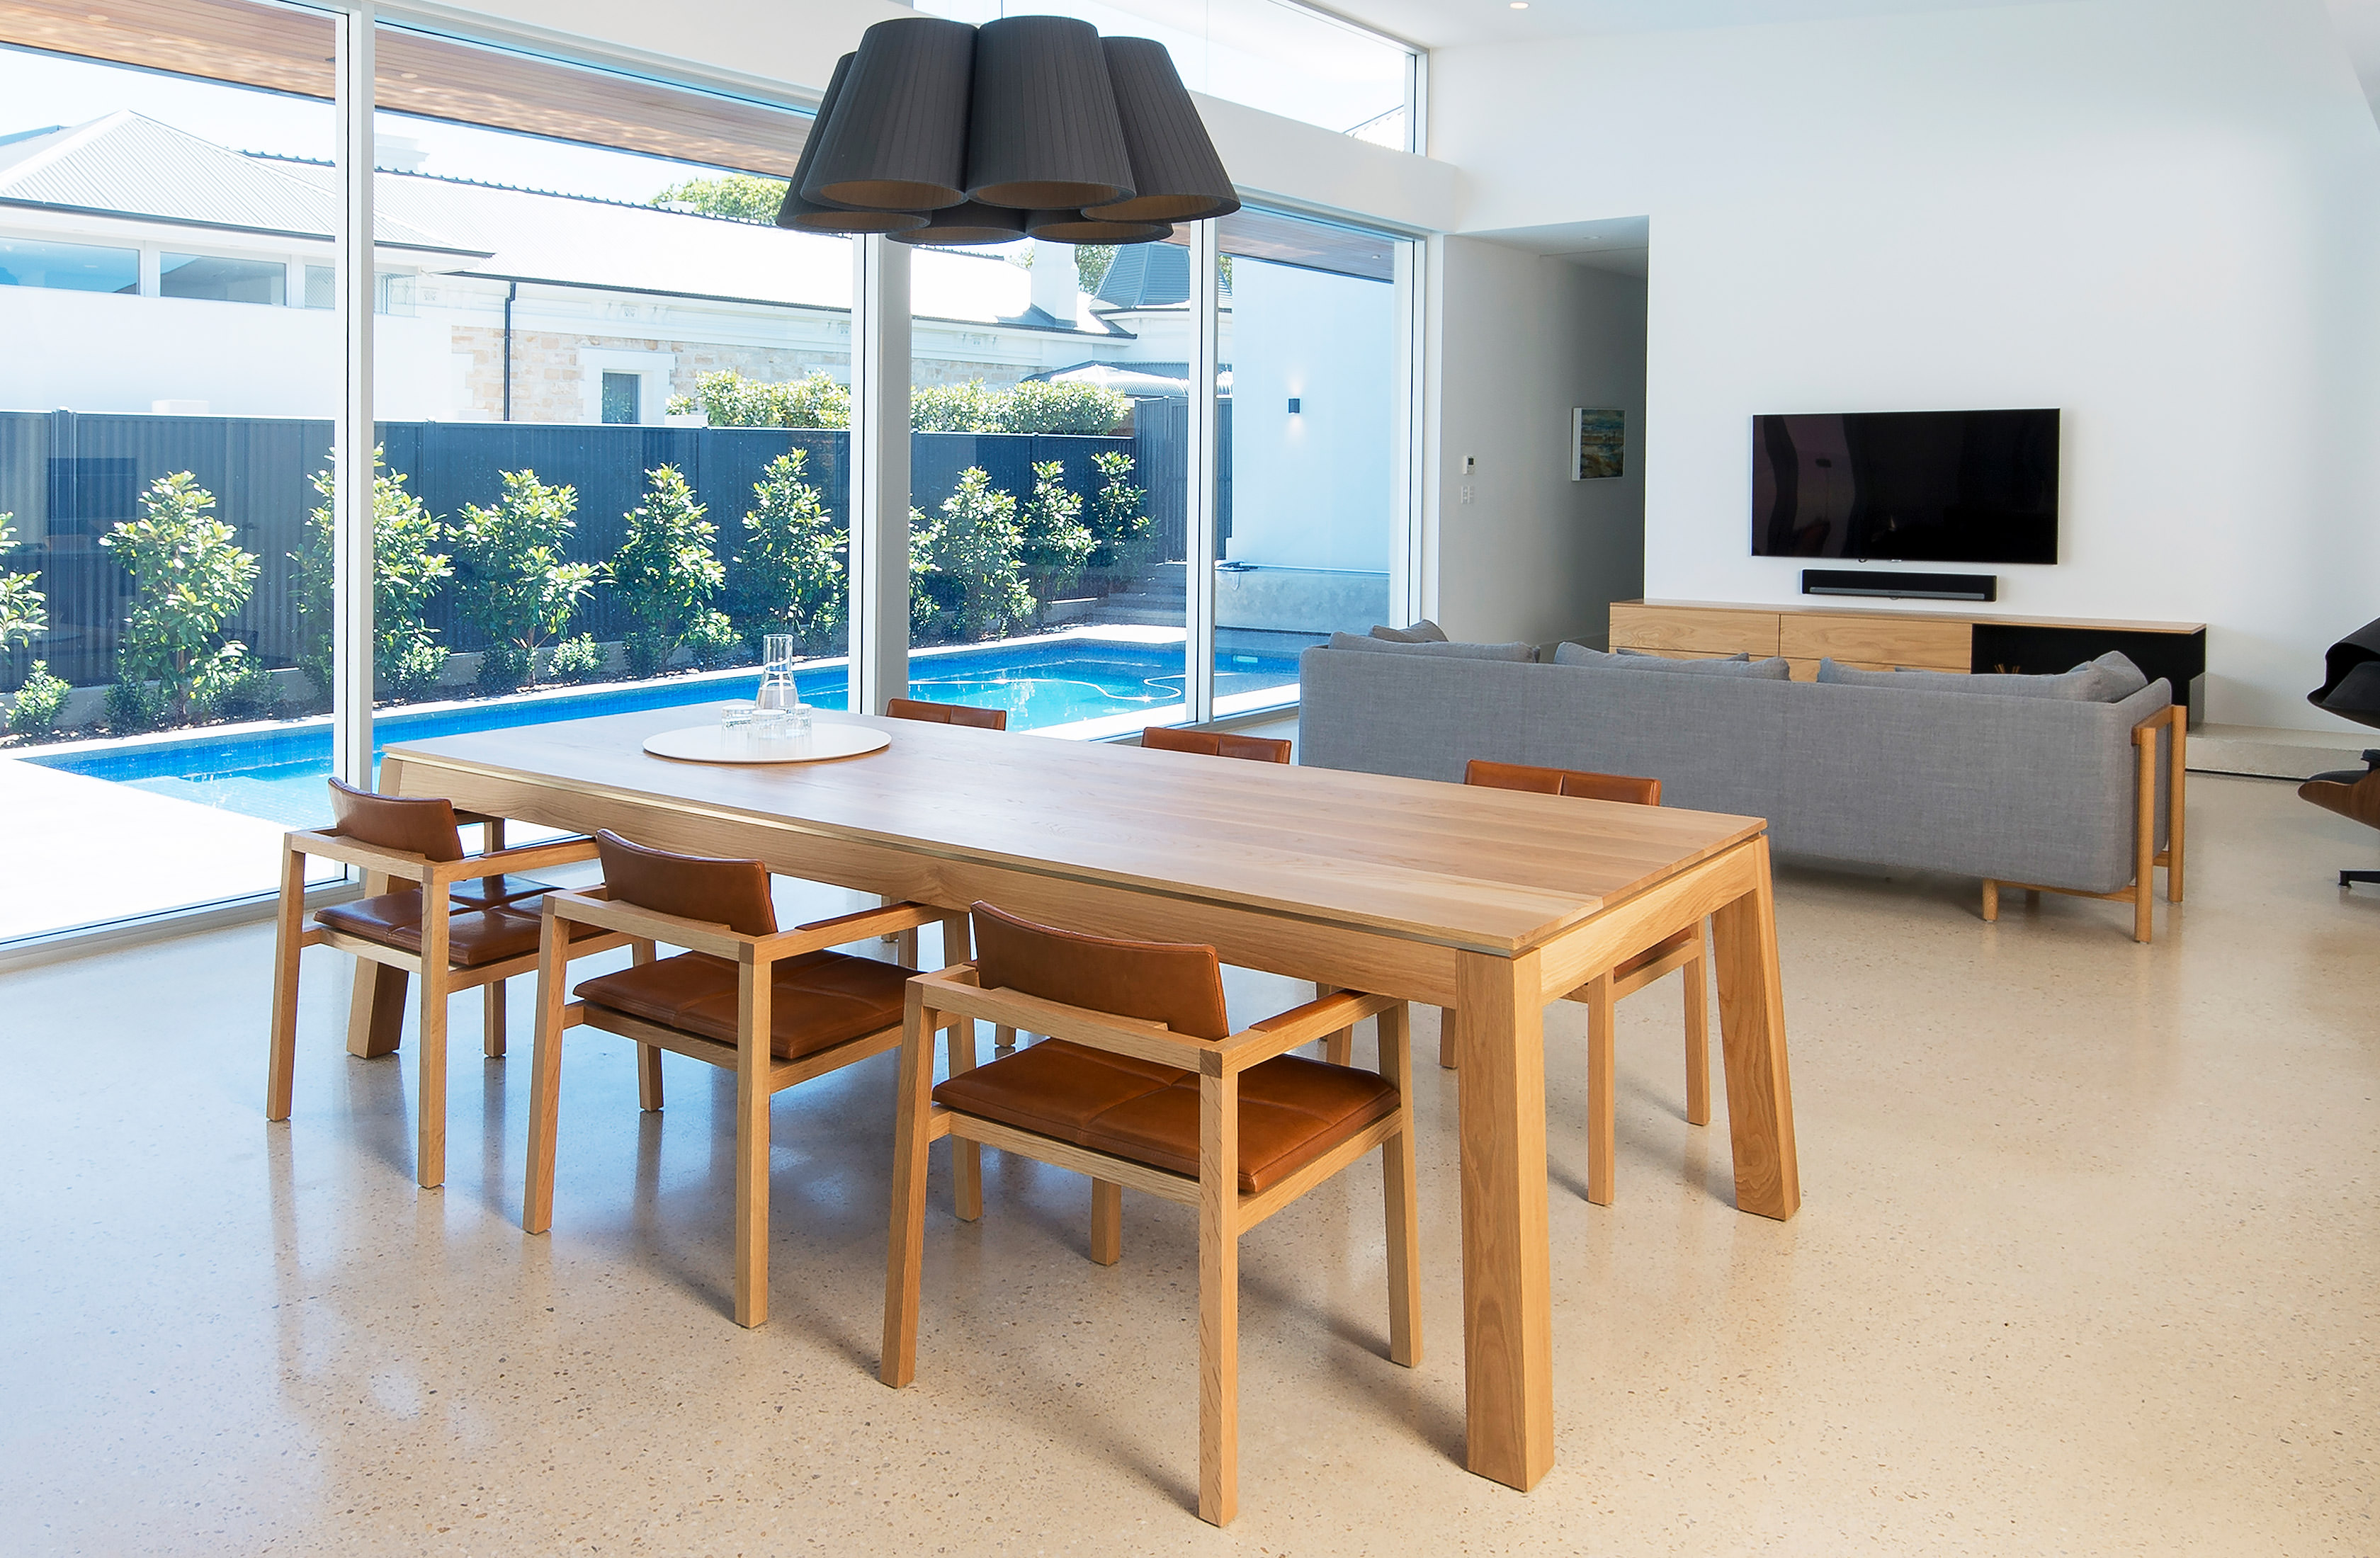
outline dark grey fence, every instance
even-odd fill
[[[321,501],[309,478],[328,465],[333,429],[328,420],[57,413],[0,413],[0,513],[14,513],[18,535],[35,543],[0,556],[0,569],[37,572],[48,598],[49,634],[0,664],[0,683],[12,688],[35,657],[78,685],[108,682],[129,590],[124,573],[96,542],[115,523],[136,517],[138,494],[157,477],[186,469],[216,499],[216,511],[261,562],[259,587],[229,630],[273,665],[291,664],[304,644],[289,554],[301,547],[306,513]],[[494,501],[504,471],[526,469],[577,490],[576,559],[601,561],[616,552],[651,467],[676,465],[721,529],[722,552],[732,550],[766,466],[795,446],[808,452],[807,474],[838,518],[847,520],[848,435],[841,431],[559,425],[386,422],[378,429],[387,464],[438,517],[451,520],[467,504]],[[1185,425],[1179,402],[1142,402],[1132,438],[921,433],[913,438],[912,502],[931,513],[953,492],[964,469],[977,465],[1020,501],[1030,495],[1034,463],[1062,463],[1069,487],[1087,499],[1098,488],[1093,454],[1113,449],[1135,456],[1134,476],[1172,560],[1182,555]],[[626,624],[610,592],[601,590],[572,629],[616,639]],[[452,649],[480,647],[443,597],[432,601],[431,622]]]

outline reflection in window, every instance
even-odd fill
[[[0,285],[137,295],[139,291],[139,251],[129,248],[7,239],[0,239]]]
[[[280,262],[170,253],[161,257],[161,292],[164,296],[274,305],[284,304],[287,267]]]
[[[605,371],[601,374],[601,422],[608,425],[633,425],[639,422],[640,375],[630,372]]]

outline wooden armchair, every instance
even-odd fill
[[[1293,744],[1289,740],[1161,726],[1146,727],[1140,744],[1146,749],[1166,750],[1284,765],[1290,763]]]
[[[580,838],[510,849],[501,847],[501,820],[456,811],[447,799],[382,797],[332,779],[333,828],[292,831],[285,839],[278,908],[266,1118],[285,1121],[291,1110],[301,954],[305,947],[329,946],[359,959],[349,1039],[350,1052],[365,1057],[393,1050],[407,978],[420,981],[417,1177],[423,1189],[443,1185],[445,1155],[446,1019],[450,995],[479,986],[487,992],[483,1046],[490,1058],[504,1054],[503,981],[538,967],[540,898],[547,885],[510,874],[593,859],[595,842]],[[310,930],[304,924],[305,862],[311,856],[338,860],[366,872],[366,898],[320,910]],[[625,938],[589,931],[566,948],[573,959],[621,945]],[[459,827],[484,824],[496,846],[470,857],[462,851]]]
[[[1403,1003],[1375,996],[1341,992],[1233,1033],[1228,1024],[1217,954],[1212,948],[1115,941],[1035,925],[978,902],[973,912],[980,960],[909,981],[900,1081],[881,1379],[897,1389],[914,1379],[920,1294],[928,1147],[945,1135],[963,1146],[955,1172],[958,1216],[972,1221],[982,1214],[977,1144],[987,1144],[1089,1176],[1093,1182],[1092,1259],[1109,1264],[1121,1258],[1121,1192],[1125,1187],[1197,1209],[1199,1221],[1199,1516],[1220,1526],[1236,1513],[1238,1240],[1245,1232],[1376,1148],[1382,1151],[1386,1202],[1390,1359],[1410,1368],[1420,1360],[1420,1329],[1409,1045]],[[931,1033],[954,1019],[989,1021],[1051,1035],[1032,1047],[974,1068],[969,1045],[953,1043],[950,1080],[933,1089]],[[1378,1074],[1289,1056],[1286,1052],[1377,1013],[1382,1031]]]
[[[1583,984],[1563,997],[1588,1007],[1589,1155],[1586,1193],[1591,1203],[1609,1205],[1616,1195],[1616,1051],[1614,1033],[1617,1002],[1673,972],[1683,971],[1686,1118],[1691,1125],[1706,1125],[1710,1118],[1706,942],[1704,924],[1696,924],[1625,960],[1609,972]],[[1465,784],[1644,805],[1659,805],[1661,787],[1659,779],[1473,760],[1466,767]],[[1454,1067],[1453,1012],[1441,1013],[1440,1066]]]
[[[967,917],[908,902],[865,910],[778,932],[767,870],[759,861],[710,859],[651,850],[604,830],[595,839],[607,876],[603,894],[552,893],[544,900],[523,1227],[534,1235],[551,1227],[558,1126],[558,1092],[564,1033],[579,1024],[630,1038],[638,1044],[640,1104],[649,1111],[662,1107],[662,1050],[672,1051],[732,1071],[736,1075],[734,1316],[745,1327],[764,1324],[768,1313],[767,1233],[769,1217],[770,1103],[773,1093],[892,1048],[901,1041],[907,968],[831,951],[834,947],[941,923],[948,945],[964,949]],[[565,1000],[565,964],[580,935],[598,933],[635,944],[633,967],[583,981]],[[656,960],[657,942],[687,948],[684,954]]]
[[[985,729],[1004,731],[1006,728],[1007,710],[896,697],[887,700],[885,714],[888,718]]]

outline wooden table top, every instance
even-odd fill
[[[642,753],[646,734],[717,718],[716,706],[691,706],[407,743],[385,753],[407,766],[399,783],[407,793],[439,793],[433,768],[517,778],[591,796],[641,800],[971,863],[1010,866],[1483,951],[1523,952],[1600,911],[1764,830],[1763,819],[1551,796],[847,715],[819,717],[869,724],[892,734],[887,750],[839,762],[761,767],[683,764]]]

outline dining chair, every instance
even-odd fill
[[[1004,709],[895,697],[886,701],[885,715],[889,718],[1002,731],[1006,730],[1007,713]]]
[[[1570,992],[1564,998],[1585,1004],[1588,1009],[1589,1153],[1586,1199],[1598,1205],[1611,1205],[1616,1190],[1616,1069],[1614,1022],[1616,1001],[1676,971],[1683,970],[1687,1121],[1694,1126],[1707,1125],[1710,1116],[1706,924],[1698,922],[1624,960],[1610,971]],[[1660,804],[1659,779],[1474,760],[1466,766],[1465,784],[1646,805]],[[1441,1010],[1440,1066],[1455,1067],[1454,1012]]]
[[[419,980],[417,1179],[424,1189],[443,1185],[445,1155],[446,1021],[450,996],[475,987],[484,989],[483,1052],[492,1059],[505,1053],[504,980],[538,967],[540,896],[552,890],[545,883],[512,874],[594,859],[595,842],[582,837],[516,848],[503,847],[503,819],[456,810],[445,798],[382,796],[334,779],[328,780],[334,822],[329,829],[294,829],[285,837],[278,905],[266,1117],[285,1121],[291,1110],[301,954],[307,946],[330,946],[359,960],[347,1040],[351,1055],[370,1058],[396,1048],[408,979]],[[364,870],[366,897],[317,910],[310,930],[305,924],[305,877],[309,857],[330,858]],[[567,949],[575,959],[623,943],[591,932]],[[483,828],[482,852],[467,856],[459,835],[466,825]]]
[[[1165,726],[1146,727],[1140,744],[1147,749],[1166,750],[1285,765],[1291,762],[1293,743],[1289,740],[1250,736],[1226,732],[1188,730]]]
[[[907,902],[862,910],[779,932],[767,868],[758,860],[704,858],[648,848],[605,829],[593,840],[606,873],[601,893],[549,893],[544,901],[523,1226],[533,1235],[551,1228],[558,1129],[558,1096],[564,1034],[571,1027],[597,1028],[637,1043],[640,1107],[662,1108],[662,1051],[677,1053],[731,1071],[736,1078],[733,1313],[737,1323],[753,1328],[766,1322],[771,1098],[776,1093],[892,1048],[901,1042],[906,968],[830,949],[928,924],[943,924],[946,944],[965,954],[967,917]],[[572,937],[597,931],[634,944],[632,966],[581,981],[567,999],[564,984]],[[661,943],[687,949],[668,959],[656,957]]]
[[[946,1135],[967,1155],[989,1144],[1093,1179],[1092,1261],[1111,1265],[1121,1257],[1121,1192],[1127,1188],[1197,1209],[1199,1265],[1199,1515],[1220,1527],[1236,1513],[1238,1241],[1247,1231],[1378,1147],[1384,1167],[1389,1280],[1389,1357],[1402,1366],[1417,1365],[1421,1350],[1409,1042],[1403,1002],[1342,992],[1232,1032],[1214,948],[1112,940],[1036,924],[978,901],[973,908],[976,961],[910,980],[902,1052],[880,1378],[897,1389],[915,1378],[929,1146]],[[949,1080],[933,1087],[933,1033],[954,1017],[1022,1026],[1050,1036],[1032,1047],[976,1068],[965,1045],[952,1045]],[[1310,1060],[1285,1052],[1376,1013],[1382,1033],[1377,1073]],[[971,1222],[982,1215],[980,1171],[965,1154],[954,1165],[956,1215]]]

